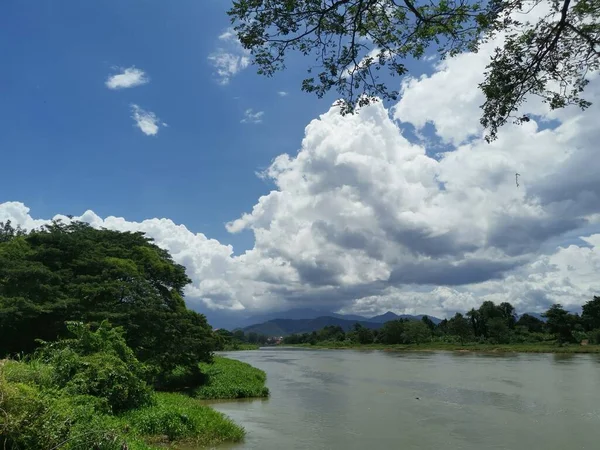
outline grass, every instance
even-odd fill
[[[140,437],[147,443],[172,443],[201,446],[215,445],[225,442],[238,442],[244,438],[244,430],[224,415],[207,406],[202,405],[196,400],[186,395],[173,393],[156,393],[156,405],[133,410],[121,415],[119,419],[122,429],[129,429],[134,436]]]
[[[119,414],[112,414],[101,399],[88,395],[75,395],[52,384],[52,367],[38,361],[22,362],[3,360],[0,364],[0,448],[11,450],[22,448],[54,448],[63,450],[90,448],[101,450],[148,450],[168,447],[176,448],[182,445],[198,447],[212,446],[225,442],[238,442],[244,438],[244,429],[222,414],[188,395],[176,393],[154,393],[152,405],[138,408]],[[261,396],[269,393],[264,384],[266,376],[263,372],[244,363],[217,357],[215,364],[210,366],[211,383],[206,387],[205,398],[236,398],[240,396]]]
[[[479,344],[467,343],[463,345],[459,344],[440,342],[432,342],[420,344],[401,345],[371,344],[349,344],[346,342],[323,342],[315,345],[305,344],[291,345],[297,347],[324,349],[374,349],[388,351],[447,351],[470,352],[495,353],[600,353],[600,345],[588,345],[584,346],[577,344],[566,345],[560,346],[553,342],[528,343],[520,344]]]
[[[230,399],[260,397],[268,397],[269,391],[265,385],[266,379],[266,375],[263,371],[243,362],[218,356],[215,356],[212,364],[200,363],[201,370],[208,376],[208,383],[194,390],[194,394],[197,398],[206,399]]]

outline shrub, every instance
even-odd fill
[[[148,371],[135,357],[131,349],[127,347],[121,329],[112,327],[104,321],[95,332],[88,327],[80,323],[69,322],[68,328],[76,338],[60,340],[54,343],[45,343],[38,353],[39,357],[54,369],[52,380],[55,385],[73,395],[91,395],[104,399],[114,413],[150,404],[152,399],[151,390],[144,379]]]
[[[121,450],[126,442],[117,428],[113,419],[103,413],[105,406],[102,400],[91,396],[67,396],[57,390],[44,390],[33,384],[17,383],[9,383],[4,376],[0,373],[0,407],[3,416],[0,422],[0,447],[7,450],[26,449],[49,449],[53,448],[76,449]]]

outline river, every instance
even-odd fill
[[[213,406],[247,429],[244,443],[222,448],[267,450],[314,449],[489,450],[568,450],[600,448],[600,355],[519,354],[499,355],[435,352],[414,353],[338,350],[314,350],[275,348],[256,351],[231,352],[224,355],[246,362],[265,371],[272,397],[262,400],[217,403]]]

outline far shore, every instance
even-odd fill
[[[503,344],[499,345],[489,344],[461,344],[433,343],[429,343],[404,345],[367,344],[365,345],[357,344],[335,343],[321,343],[313,345],[307,344],[282,344],[276,347],[283,348],[296,348],[319,349],[344,350],[372,350],[406,352],[431,352],[442,351],[462,353],[545,353],[568,354],[600,353],[600,345],[586,345],[572,344],[560,346],[554,343],[526,344]]]

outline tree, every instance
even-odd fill
[[[594,295],[593,299],[584,304],[582,308],[582,321],[587,330],[600,329],[600,297]]]
[[[16,237],[22,236],[26,234],[24,230],[19,226],[13,228],[11,221],[9,220],[5,222],[0,222],[0,243],[4,242],[8,242]]]
[[[413,343],[418,344],[432,340],[431,339],[431,330],[424,322],[420,321],[409,321],[404,324],[404,339],[406,343]]]
[[[493,343],[500,344],[504,344],[509,342],[511,335],[511,331],[503,318],[498,317],[491,319],[488,323],[488,337]]]
[[[432,333],[436,326],[435,323],[426,315],[422,317],[422,322],[429,328]]]
[[[529,333],[542,333],[544,330],[544,322],[536,317],[532,316],[528,314],[523,314],[519,319],[516,324],[516,325],[521,327],[525,327]]]
[[[204,316],[186,308],[182,291],[190,281],[183,266],[174,263],[170,255],[141,233],[121,232],[103,229],[99,230],[83,223],[65,224],[56,222],[39,230],[0,243],[0,356],[21,352],[31,352],[37,347],[36,339],[53,341],[67,332],[65,321],[80,321],[96,326],[106,319],[125,330],[127,343],[134,351],[137,358],[155,368],[158,379],[180,365],[198,373],[198,361],[210,361],[214,343],[214,335]]]
[[[471,325],[467,319],[465,319],[463,315],[459,313],[456,313],[455,316],[448,321],[448,330],[451,335],[457,336],[462,344],[466,341],[473,336],[473,330]]]
[[[565,310],[563,308],[561,304],[554,304],[543,315],[547,320],[546,325],[550,333],[554,334],[557,340],[560,344],[574,341],[573,332],[574,326],[576,322],[576,317],[570,314]]]
[[[392,77],[408,73],[407,61],[424,57],[429,46],[443,58],[465,51],[476,51],[480,44],[501,34],[506,37],[491,58],[485,72],[485,79],[479,86],[485,96],[480,123],[488,130],[487,140],[496,139],[497,130],[512,117],[518,122],[528,121],[527,117],[512,116],[529,94],[539,96],[554,109],[573,104],[585,109],[590,103],[580,96],[587,83],[587,74],[600,68],[600,32],[598,0],[572,0],[523,2],[519,0],[433,0],[429,2],[421,0],[235,0],[228,13],[241,44],[250,51],[259,74],[270,76],[284,68],[287,54],[293,51],[314,56],[316,62],[308,68],[309,75],[302,83],[302,90],[314,93],[320,98],[333,89],[343,97],[341,112],[347,113],[374,100],[374,96],[395,101],[399,92],[389,88],[379,75],[385,67]],[[537,17],[528,27],[523,24],[522,13],[532,9]]]
[[[378,341],[382,343],[387,344],[398,344],[403,343],[405,326],[406,320],[401,319],[385,322],[379,331]]]

